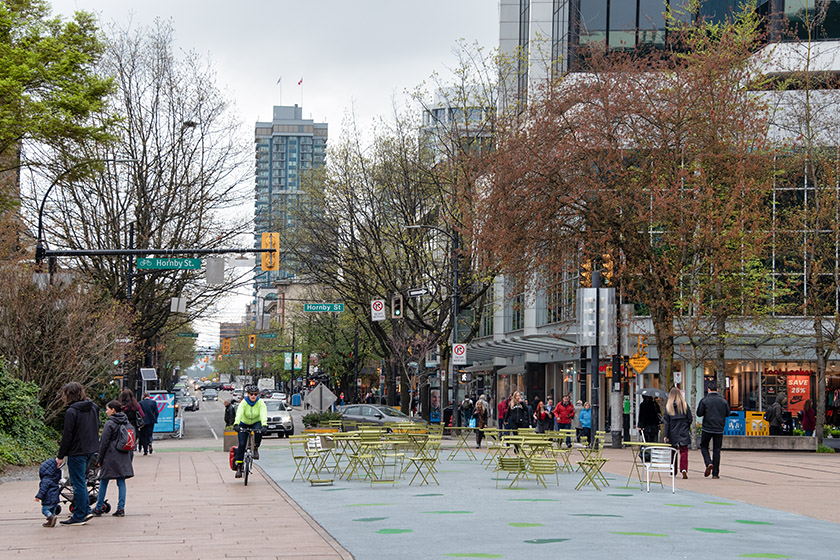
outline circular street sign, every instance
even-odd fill
[[[453,353],[459,356],[461,356],[465,354],[466,350],[466,345],[464,344],[456,344],[454,345],[453,346]]]
[[[384,309],[384,305],[383,301],[379,300],[376,300],[372,302],[372,308],[373,310],[378,312],[383,310]]]

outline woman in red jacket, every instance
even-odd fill
[[[569,394],[563,396],[562,400],[555,408],[554,413],[559,430],[570,430],[572,421],[575,415],[574,407],[571,403]],[[567,447],[571,448],[572,446],[571,437],[568,435],[566,442]]]

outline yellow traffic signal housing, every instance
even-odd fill
[[[612,280],[614,276],[614,262],[610,254],[602,254],[603,269],[603,273],[604,279],[606,284],[612,285]]]
[[[264,249],[272,249],[272,251],[261,253],[261,269],[264,271],[277,271],[280,267],[280,234],[277,232],[263,232],[261,239],[261,247]]]
[[[592,287],[592,266],[591,261],[587,260],[581,264],[581,271],[580,275],[581,281],[581,286],[586,287]]]
[[[249,336],[249,349],[255,349],[256,341],[256,335],[252,334],[250,335]]]
[[[231,339],[229,338],[223,338],[222,341],[222,354],[225,355],[230,355],[231,353]]]

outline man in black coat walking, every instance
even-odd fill
[[[697,409],[697,416],[703,418],[700,448],[706,466],[704,474],[705,478],[712,475],[714,479],[719,479],[720,454],[726,419],[730,412],[730,408],[727,401],[717,393],[716,383],[711,383],[708,389],[707,395],[701,399]],[[713,442],[714,448],[712,457],[710,457],[709,448],[709,441]]]
[[[152,399],[150,393],[146,392],[143,399],[140,403],[144,416],[144,423],[143,427],[140,431],[140,447],[145,455],[153,453],[152,441],[153,437],[153,429],[158,417],[158,410],[157,401]]]

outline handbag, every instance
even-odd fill
[[[476,419],[475,417],[471,417],[468,425],[471,428],[475,428],[476,426]]]

